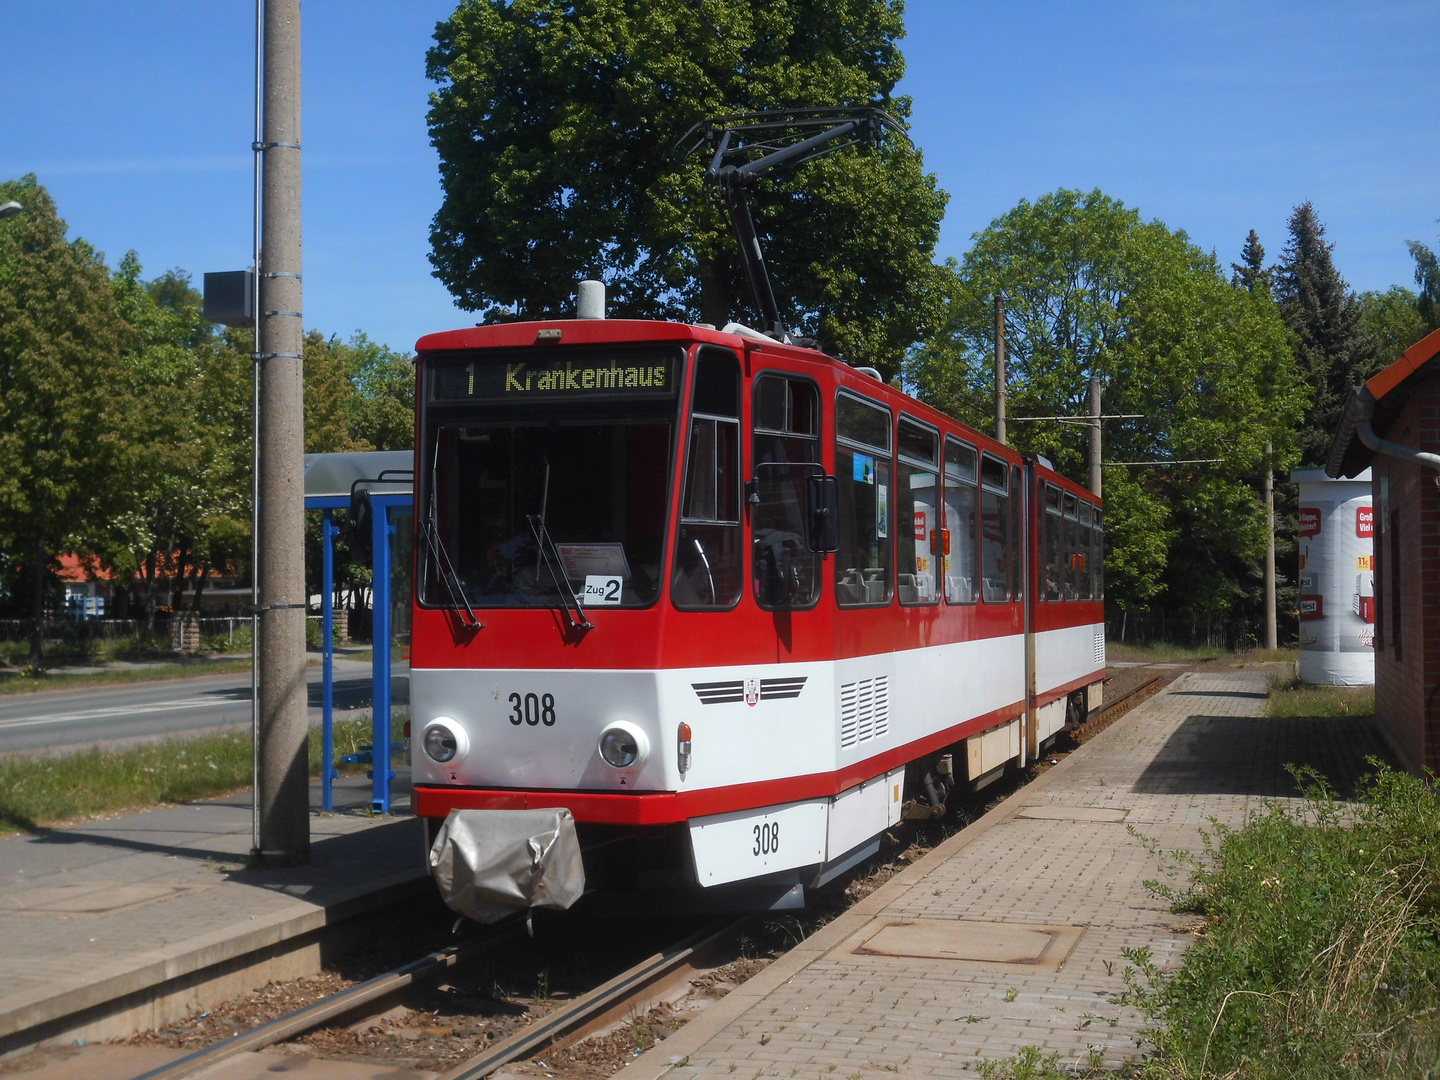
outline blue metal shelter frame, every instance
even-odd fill
[[[413,478],[389,475],[412,470],[413,459],[410,451],[305,455],[305,510],[322,512],[322,795],[324,812],[333,812],[333,780],[338,776],[334,759],[333,716],[334,680],[334,541],[339,531],[333,516],[336,509],[350,510],[353,490],[367,490],[371,509],[372,571],[372,812],[383,815],[391,812],[391,783],[396,777],[391,765],[391,549],[396,527],[390,519],[395,511],[414,511]]]

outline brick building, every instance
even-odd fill
[[[1332,477],[1353,477],[1370,467],[1374,513],[1375,671],[1377,719],[1400,760],[1414,772],[1440,773],[1440,358],[1440,330],[1409,348],[1401,358],[1352,391],[1330,452],[1325,471]]]

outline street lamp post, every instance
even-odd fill
[[[10,218],[23,212],[23,206],[19,202],[11,200],[0,205],[0,219]]]

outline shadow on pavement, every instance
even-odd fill
[[[1366,759],[1373,756],[1392,766],[1396,764],[1371,717],[1303,718],[1196,716],[1189,717],[1170,737],[1131,789],[1137,793],[1151,794],[1252,795],[1266,797],[1294,797],[1300,793],[1285,765],[1310,766],[1322,775],[1341,798],[1352,798],[1359,778],[1374,771]]]

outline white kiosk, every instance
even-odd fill
[[[1375,603],[1373,577],[1373,520],[1371,477],[1369,469],[1352,479],[1330,479],[1321,468],[1293,469],[1289,480],[1299,485],[1299,677],[1308,684],[1369,685],[1374,683]]]

